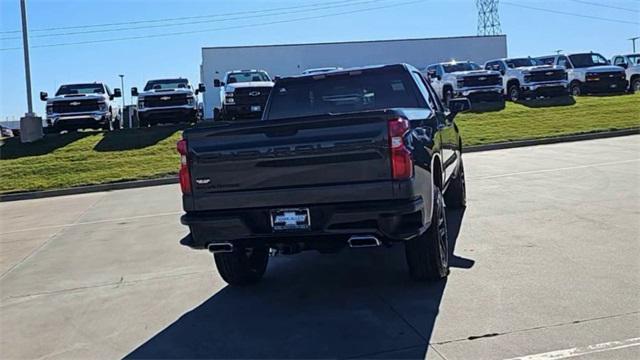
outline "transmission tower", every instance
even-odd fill
[[[501,30],[498,9],[498,0],[476,0],[476,6],[478,10],[478,19],[477,32],[478,36],[488,36],[501,34]]]

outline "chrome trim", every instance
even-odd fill
[[[212,253],[228,253],[233,252],[234,247],[232,243],[210,243],[207,247],[208,250]]]
[[[173,106],[153,107],[149,107],[145,106],[144,108],[138,108],[138,112],[143,112],[157,110],[165,110],[180,109],[189,110],[191,109],[195,110],[195,107],[192,105],[175,105],[177,106]]]
[[[381,245],[381,241],[374,236],[370,235],[354,235],[349,238],[347,242],[350,248],[376,247]]]

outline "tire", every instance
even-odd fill
[[[580,84],[581,83],[575,82],[571,84],[570,85],[570,95],[575,97],[576,96],[581,96],[582,94],[582,89]]]
[[[448,107],[449,105],[450,100],[453,98],[453,94],[452,89],[448,88],[445,88],[444,91],[443,97],[443,101],[444,105]]]
[[[631,93],[635,93],[640,92],[640,77],[635,77],[637,78],[632,79],[630,86],[630,91]]]
[[[242,249],[236,249],[232,252],[228,253],[220,253],[214,254],[214,258],[217,269],[221,277],[230,285],[245,285],[258,282],[263,276],[266,270],[269,257],[269,248],[264,248]]]
[[[464,165],[461,157],[458,173],[456,177],[452,179],[450,184],[445,194],[445,200],[446,206],[455,209],[460,209],[466,207],[466,183],[465,178]]]
[[[508,97],[510,101],[515,102],[519,101],[521,97],[521,93],[519,85],[515,84],[513,84],[509,86],[508,91]]]
[[[446,219],[444,199],[441,190],[435,186],[433,202],[434,208],[431,220],[431,224],[427,230],[422,235],[407,241],[405,244],[405,252],[411,278],[416,281],[436,281],[446,277],[449,273],[448,257],[449,258],[448,240]]]

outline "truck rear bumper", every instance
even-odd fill
[[[401,241],[410,239],[423,233],[429,226],[428,212],[422,198],[404,200],[380,201],[315,205],[309,206],[310,220],[310,229],[297,231],[274,231],[271,226],[271,208],[257,208],[232,211],[207,211],[186,213],[181,218],[181,224],[189,226],[191,233],[191,240],[182,244],[197,249],[203,249],[213,242],[229,242],[246,246],[266,245],[271,246],[290,242],[305,243],[310,248],[317,248],[330,242],[334,245],[346,244],[347,239],[353,235],[373,235],[385,242]]]

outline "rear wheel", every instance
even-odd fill
[[[464,165],[461,157],[460,161],[458,173],[456,177],[452,179],[450,184],[445,194],[445,202],[447,206],[456,209],[462,208],[466,207],[466,185],[465,178]]]
[[[214,254],[215,263],[219,273],[226,282],[231,285],[244,285],[254,283],[259,281],[265,273],[268,261],[269,253],[269,249],[265,247],[259,248],[245,248],[236,249],[232,252],[228,253],[220,253]]]
[[[406,257],[410,275],[414,280],[419,281],[429,280],[433,281],[441,279],[447,276],[449,272],[448,259],[449,255],[447,227],[444,200],[441,190],[435,186],[433,198],[433,211],[430,225],[426,232],[420,236],[410,240],[405,243],[405,247]]]

